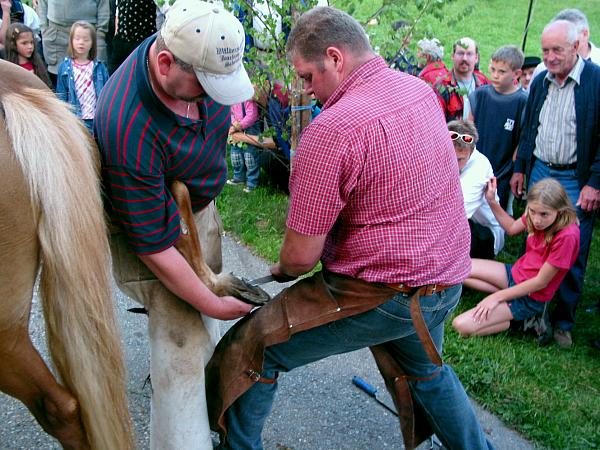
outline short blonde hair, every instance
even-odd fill
[[[68,44],[67,53],[69,57],[74,58],[74,51],[72,43],[73,38],[76,28],[82,28],[90,31],[90,36],[92,41],[92,45],[89,51],[88,56],[89,60],[95,60],[97,56],[97,36],[95,27],[90,23],[86,21],[75,21],[71,27],[69,36],[69,40]]]

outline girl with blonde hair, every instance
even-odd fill
[[[502,227],[509,235],[514,235],[527,231],[526,252],[512,265],[491,260],[473,259],[470,276],[465,280],[465,286],[490,294],[473,308],[457,316],[453,322],[453,327],[463,336],[494,334],[508,329],[511,320],[525,320],[543,312],[555,293],[567,272],[574,264],[579,251],[579,230],[576,212],[566,192],[559,182],[550,178],[542,179],[533,186],[527,196],[527,209],[521,218],[514,219],[502,209],[495,197],[497,186],[496,178],[492,178],[488,184],[486,198],[495,216]]]

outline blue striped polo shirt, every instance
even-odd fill
[[[183,181],[189,189],[193,208],[196,212],[204,207],[220,193],[227,178],[226,143],[230,121],[230,109],[208,98],[198,104],[200,120],[192,120],[178,116],[163,105],[151,89],[147,67],[147,55],[156,35],[145,40],[129,57],[109,79],[98,100],[95,123],[96,134],[101,154],[103,183],[107,201],[107,208],[115,223],[124,229],[136,254],[150,254],[159,252],[171,247],[180,236],[179,214],[168,188],[173,180]]]

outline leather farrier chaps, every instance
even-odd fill
[[[222,439],[227,433],[224,416],[226,410],[256,382],[264,382],[261,376],[265,347],[287,341],[295,333],[368,311],[390,300],[399,291],[384,284],[371,283],[325,271],[303,279],[283,291],[269,303],[237,322],[226,334],[218,344],[206,370],[206,386],[210,425],[212,429],[218,431]],[[406,449],[413,449],[433,433],[419,404],[413,401],[407,380],[419,380],[405,374],[391,351],[392,347],[384,343],[370,347],[379,369],[392,396],[399,414],[400,425]],[[432,341],[421,313],[418,299],[420,295],[432,295],[431,285],[412,290],[411,315],[416,331],[432,361],[441,368],[442,361]]]

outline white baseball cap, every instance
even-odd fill
[[[167,12],[161,34],[168,49],[180,60],[192,66],[200,83],[208,95],[220,104],[229,105],[240,103],[253,97],[254,89],[242,62],[245,43],[245,33],[242,25],[236,17],[224,8],[221,2],[208,2],[196,0],[177,0]]]

